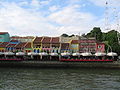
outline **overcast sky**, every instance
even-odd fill
[[[58,36],[62,34],[63,33],[72,34],[76,34],[80,33],[81,34],[89,32],[94,27],[101,27],[103,32],[104,30],[105,32],[105,5],[106,1],[104,0],[0,0],[0,31],[9,32],[11,36],[12,35],[19,35],[24,36],[24,35],[43,36]],[[109,15],[108,15],[110,23],[109,22],[111,29],[116,28],[116,21],[117,21],[115,17],[116,16],[116,12],[119,12],[120,10],[120,0],[107,0],[109,9]]]

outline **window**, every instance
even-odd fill
[[[102,47],[103,46],[98,46],[98,49],[101,49]]]

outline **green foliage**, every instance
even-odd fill
[[[96,27],[94,27],[93,30],[89,31],[91,32],[86,35],[88,37],[96,37],[96,40],[99,41],[106,43],[105,44],[105,48],[107,52],[108,46],[110,46],[111,47],[113,52],[116,52],[120,54],[120,45],[118,44],[117,31],[113,30],[110,31],[106,33],[102,33],[100,28]],[[110,49],[109,50],[110,52]]]
[[[72,37],[76,35],[73,34],[69,36],[68,34],[67,34],[63,34],[60,36],[67,37]]]
[[[97,39],[95,40],[102,41],[102,33],[100,28],[98,27],[94,27],[93,30],[90,30],[92,31],[85,36],[89,37],[95,37]]]
[[[67,37],[70,35],[64,34],[63,34],[60,36]]]
[[[76,36],[73,34],[68,37],[71,37]]]

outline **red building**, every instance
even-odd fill
[[[105,52],[105,44],[103,43],[97,43],[96,46],[96,52]]]
[[[81,38],[80,41],[80,50],[81,54],[83,52],[89,52],[93,53],[100,52],[104,52],[105,50],[105,44],[103,43],[97,43],[96,39],[94,38]]]

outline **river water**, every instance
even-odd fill
[[[0,90],[120,90],[120,70],[110,69],[80,69],[74,68],[76,69],[71,69],[55,68],[57,69],[49,68],[0,68]]]

